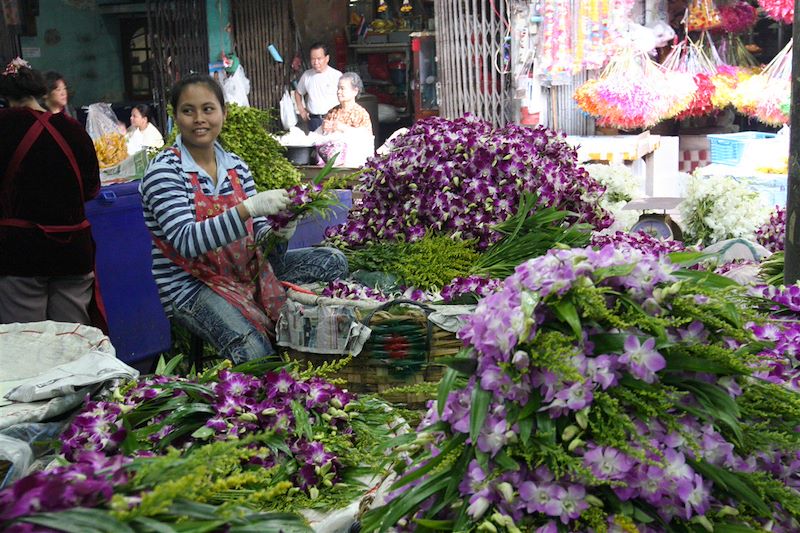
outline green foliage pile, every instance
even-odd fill
[[[412,243],[398,242],[385,242],[372,244],[354,251],[346,251],[351,271],[362,270],[382,272],[396,274],[404,284],[423,290],[439,290],[455,278],[468,275],[479,256],[473,241],[462,241],[443,235],[434,235],[429,232],[421,239]]]
[[[228,104],[227,116],[219,138],[220,142],[225,149],[241,157],[251,170],[258,191],[280,188],[287,188],[300,183],[300,173],[285,157],[285,150],[270,133],[270,125],[273,119],[273,110],[263,110],[252,107],[244,107],[233,104]],[[166,146],[173,144],[179,130],[175,126],[166,140]]]

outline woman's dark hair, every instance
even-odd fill
[[[204,84],[213,92],[224,111],[225,103],[224,94],[221,85],[215,79],[208,75],[204,74],[190,74],[178,82],[172,87],[170,95],[170,102],[173,110],[173,114],[176,114],[179,100],[182,93],[188,85],[200,84]]]
[[[66,81],[64,77],[57,71],[50,70],[43,73],[44,81],[45,79],[47,93],[49,93],[56,89],[59,81],[63,81],[66,86]]]
[[[153,110],[151,106],[147,104],[141,103],[136,105],[132,107],[140,112],[139,113],[144,117],[147,118],[149,122],[153,122]]]
[[[329,55],[329,49],[328,45],[322,42],[315,42],[310,46],[309,51],[317,49],[322,49],[324,53],[325,57]]]
[[[26,67],[20,67],[16,73],[11,73],[6,75],[0,74],[0,95],[12,100],[18,100],[29,97],[39,98],[44,96],[47,92],[45,81],[40,72]]]

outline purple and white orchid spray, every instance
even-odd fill
[[[784,251],[785,241],[786,219],[786,209],[777,205],[775,209],[771,214],[768,221],[756,229],[755,233],[757,242],[772,252]]]
[[[562,135],[543,127],[531,128],[512,124],[498,128],[476,117],[468,115],[454,120],[435,117],[419,121],[406,133],[397,139],[389,153],[369,159],[357,189],[363,196],[353,207],[345,224],[327,229],[328,238],[342,240],[347,246],[358,246],[370,241],[419,240],[430,230],[443,234],[458,234],[464,239],[475,239],[480,250],[502,237],[491,228],[513,215],[523,192],[537,192],[541,205],[554,207],[574,213],[570,221],[588,222],[600,230],[612,224],[611,216],[596,204],[605,189],[576,163],[576,151],[566,143]]]
[[[417,440],[399,447],[409,455],[393,465],[398,476],[386,505],[365,515],[363,531],[410,530],[433,527],[457,531],[628,532],[686,531],[749,527],[788,532],[800,528],[800,477],[796,474],[800,447],[800,395],[757,374],[765,350],[775,339],[752,330],[771,323],[753,307],[742,286],[707,271],[681,270],[664,256],[612,244],[599,249],[555,250],[519,266],[498,291],[484,298],[459,336],[468,347],[452,364],[418,430]]]

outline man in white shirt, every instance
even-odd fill
[[[310,51],[310,60],[312,68],[305,71],[299,80],[295,94],[295,98],[298,110],[302,120],[307,121],[309,132],[314,131],[322,125],[323,119],[329,110],[339,104],[337,97],[337,85],[342,73],[338,70],[329,66],[329,54],[327,45],[318,42],[312,45]],[[307,103],[303,100],[307,94]]]

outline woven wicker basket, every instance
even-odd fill
[[[395,300],[368,311],[362,310],[363,317],[361,321],[372,329],[372,334],[359,355],[337,373],[336,377],[346,380],[348,390],[359,393],[383,393],[388,390],[427,383],[438,383],[444,373],[444,366],[436,363],[435,359],[455,355],[463,346],[454,333],[441,329],[428,320],[428,314],[433,311],[430,307],[408,300]],[[413,408],[422,408],[430,396],[416,392],[392,392],[382,395],[391,402],[405,404]],[[290,357],[301,362],[308,362],[319,366],[333,356],[290,350]]]

